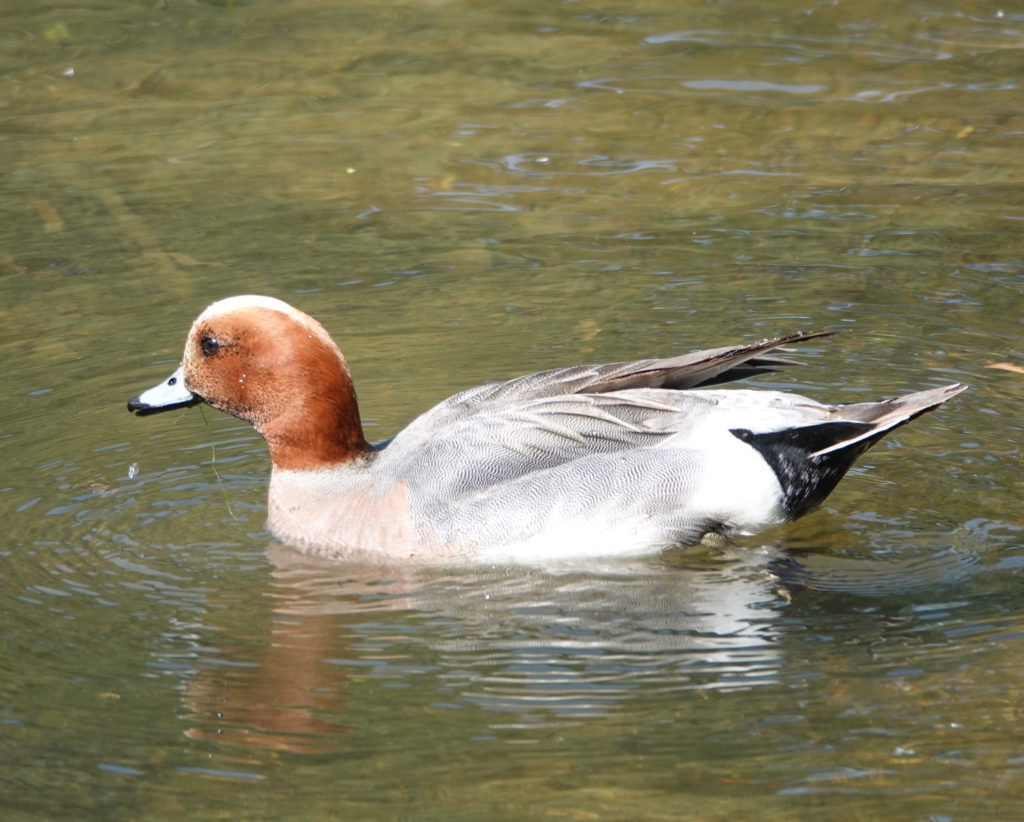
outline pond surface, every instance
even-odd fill
[[[974,820],[1024,818],[1024,478],[1024,374],[992,364],[1024,365],[1024,105],[1024,15],[1017,6],[980,3],[520,2],[43,2],[5,10],[0,35],[0,327],[4,404],[0,414],[0,803],[4,819],[793,819],[824,812],[837,819]],[[872,449],[818,513],[720,552],[700,548],[638,562],[538,568],[379,569],[317,564],[274,542],[263,529],[268,463],[262,441],[243,424],[206,409],[138,420],[124,412],[125,400],[172,370],[192,318],[213,299],[244,292],[275,294],[318,316],[339,341],[355,373],[369,436],[383,440],[435,402],[468,385],[565,364],[667,354],[803,329],[836,328],[844,333],[801,350],[802,366],[755,381],[832,400],[867,400],[962,379],[973,389]]]

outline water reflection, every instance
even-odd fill
[[[441,575],[423,570],[354,566],[319,562],[277,545],[269,552],[274,567],[270,596],[274,604],[265,639],[251,636],[213,648],[196,641],[195,670],[183,695],[190,738],[310,754],[335,749],[357,721],[346,717],[352,683],[374,679],[380,687],[407,687],[426,674],[433,699],[516,716],[499,720],[506,734],[525,722],[531,727],[611,714],[631,699],[667,691],[703,689],[744,689],[776,682],[780,661],[775,620],[785,603],[766,564],[776,552],[768,548],[694,563],[667,572],[663,565],[617,563],[594,567],[460,569]]]
[[[321,673],[325,655],[338,652],[346,637],[336,631],[330,619],[313,616],[297,620],[278,614],[272,621],[263,652],[258,659],[246,660],[244,646],[211,648],[196,643],[197,671],[189,681],[183,698],[188,737],[200,741],[212,741],[247,747],[286,750],[298,753],[318,753],[336,748],[335,738],[348,732],[350,728],[329,718],[331,714],[342,712],[347,706],[344,696],[345,675],[325,677]]]
[[[1012,525],[980,521],[968,524],[926,552],[885,561],[789,551],[773,546],[736,546],[672,554],[649,560],[529,567],[472,567],[438,570],[340,564],[307,557],[276,543],[270,548],[269,613],[243,627],[201,628],[190,635],[192,663],[183,696],[188,737],[200,741],[305,754],[343,749],[355,728],[366,730],[367,691],[406,690],[401,703],[479,712],[478,726],[511,742],[538,728],[563,728],[601,717],[613,717],[645,701],[680,692],[730,692],[777,685],[793,687],[793,671],[805,668],[806,641],[793,633],[794,618],[804,620],[824,607],[918,633],[934,620],[933,610],[967,606],[977,577],[1020,573],[1017,554],[986,568],[981,549]]]

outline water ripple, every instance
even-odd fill
[[[502,167],[515,174],[526,176],[547,176],[555,174],[586,176],[611,176],[655,170],[675,171],[677,166],[674,160],[640,159],[623,159],[601,154],[587,154],[524,152],[505,155],[498,160]]]

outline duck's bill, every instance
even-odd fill
[[[128,410],[142,416],[194,405],[203,399],[186,388],[181,367],[179,367],[169,378],[152,388],[129,400],[127,406]]]

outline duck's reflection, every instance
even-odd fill
[[[314,560],[277,545],[268,552],[273,565],[271,620],[264,639],[224,630],[215,655],[209,654],[187,684],[184,700],[189,737],[311,754],[336,748],[355,719],[346,716],[353,689],[353,679],[376,679],[382,687],[403,687],[411,678],[432,691],[433,700],[486,710],[576,718],[608,713],[648,689],[744,689],[776,681],[780,662],[776,618],[784,602],[767,567],[775,552],[766,548],[675,560],[536,568],[462,568],[451,571],[351,566]]]

